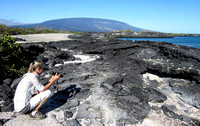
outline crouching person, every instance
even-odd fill
[[[28,72],[21,78],[23,78],[19,83],[16,89],[15,95],[14,98],[14,106],[15,112],[26,114],[30,112],[30,116],[34,118],[38,118],[41,119],[45,118],[45,114],[44,116],[39,110],[41,107],[53,94],[49,89],[49,88],[54,82],[60,78],[60,73],[58,76],[57,72],[54,76],[53,75],[47,84],[45,86],[41,84],[39,77],[39,75],[43,72],[44,68],[44,64],[40,61],[34,61],[34,62],[30,64]]]

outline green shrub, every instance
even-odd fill
[[[10,35],[5,35],[0,38],[0,63],[1,61],[0,67],[1,71],[0,78],[0,82],[1,84],[3,80],[7,78],[9,78],[13,79],[18,77],[22,75],[27,68],[23,66],[28,66],[28,62],[23,54],[23,48],[19,45],[21,44],[15,43],[15,39],[9,36]]]
[[[182,33],[166,33],[170,36],[190,36],[188,34]]]

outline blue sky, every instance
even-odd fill
[[[5,19],[11,21],[23,23],[39,23],[45,21],[54,19],[82,17],[99,18],[111,19],[124,22],[129,24],[133,26],[151,30],[163,32],[184,33],[200,33],[200,0],[97,0],[37,0],[0,0],[0,19]]]

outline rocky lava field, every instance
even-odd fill
[[[45,83],[53,73],[59,72],[62,76],[51,88],[54,94],[41,109],[42,113],[47,115],[46,119],[42,120],[35,120],[30,118],[29,115],[13,115],[12,100],[16,86],[11,79],[5,80],[3,86],[1,86],[4,104],[1,108],[1,114],[11,114],[12,116],[0,119],[6,126],[36,125],[55,125],[78,126],[168,126],[200,126],[200,50],[195,48],[175,45],[164,42],[138,41],[134,42],[115,39],[110,39],[105,33],[84,33],[79,35],[73,35],[69,36],[72,40],[56,42],[48,42],[30,43],[22,44],[23,47],[33,54],[33,59],[40,59],[46,63],[46,69],[41,76],[41,81]]]

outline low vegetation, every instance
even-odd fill
[[[170,36],[191,36],[189,34],[181,33],[166,33]]]
[[[128,30],[119,30],[119,32],[132,32],[132,30],[130,29],[126,29]]]
[[[0,67],[1,71],[0,78],[0,84],[4,79],[9,78],[13,79],[18,77],[22,75],[27,68],[26,68],[28,65],[28,57],[27,59],[23,49],[20,45],[21,44],[15,43],[15,39],[9,36],[10,35],[5,35],[0,38],[0,60],[1,62]]]
[[[44,27],[40,27],[38,26],[35,28],[20,28],[16,27],[14,28],[6,26],[7,25],[0,24],[0,34],[3,35],[19,35],[34,34],[49,33],[71,33],[76,34],[81,32],[66,31],[62,31],[50,29]]]

